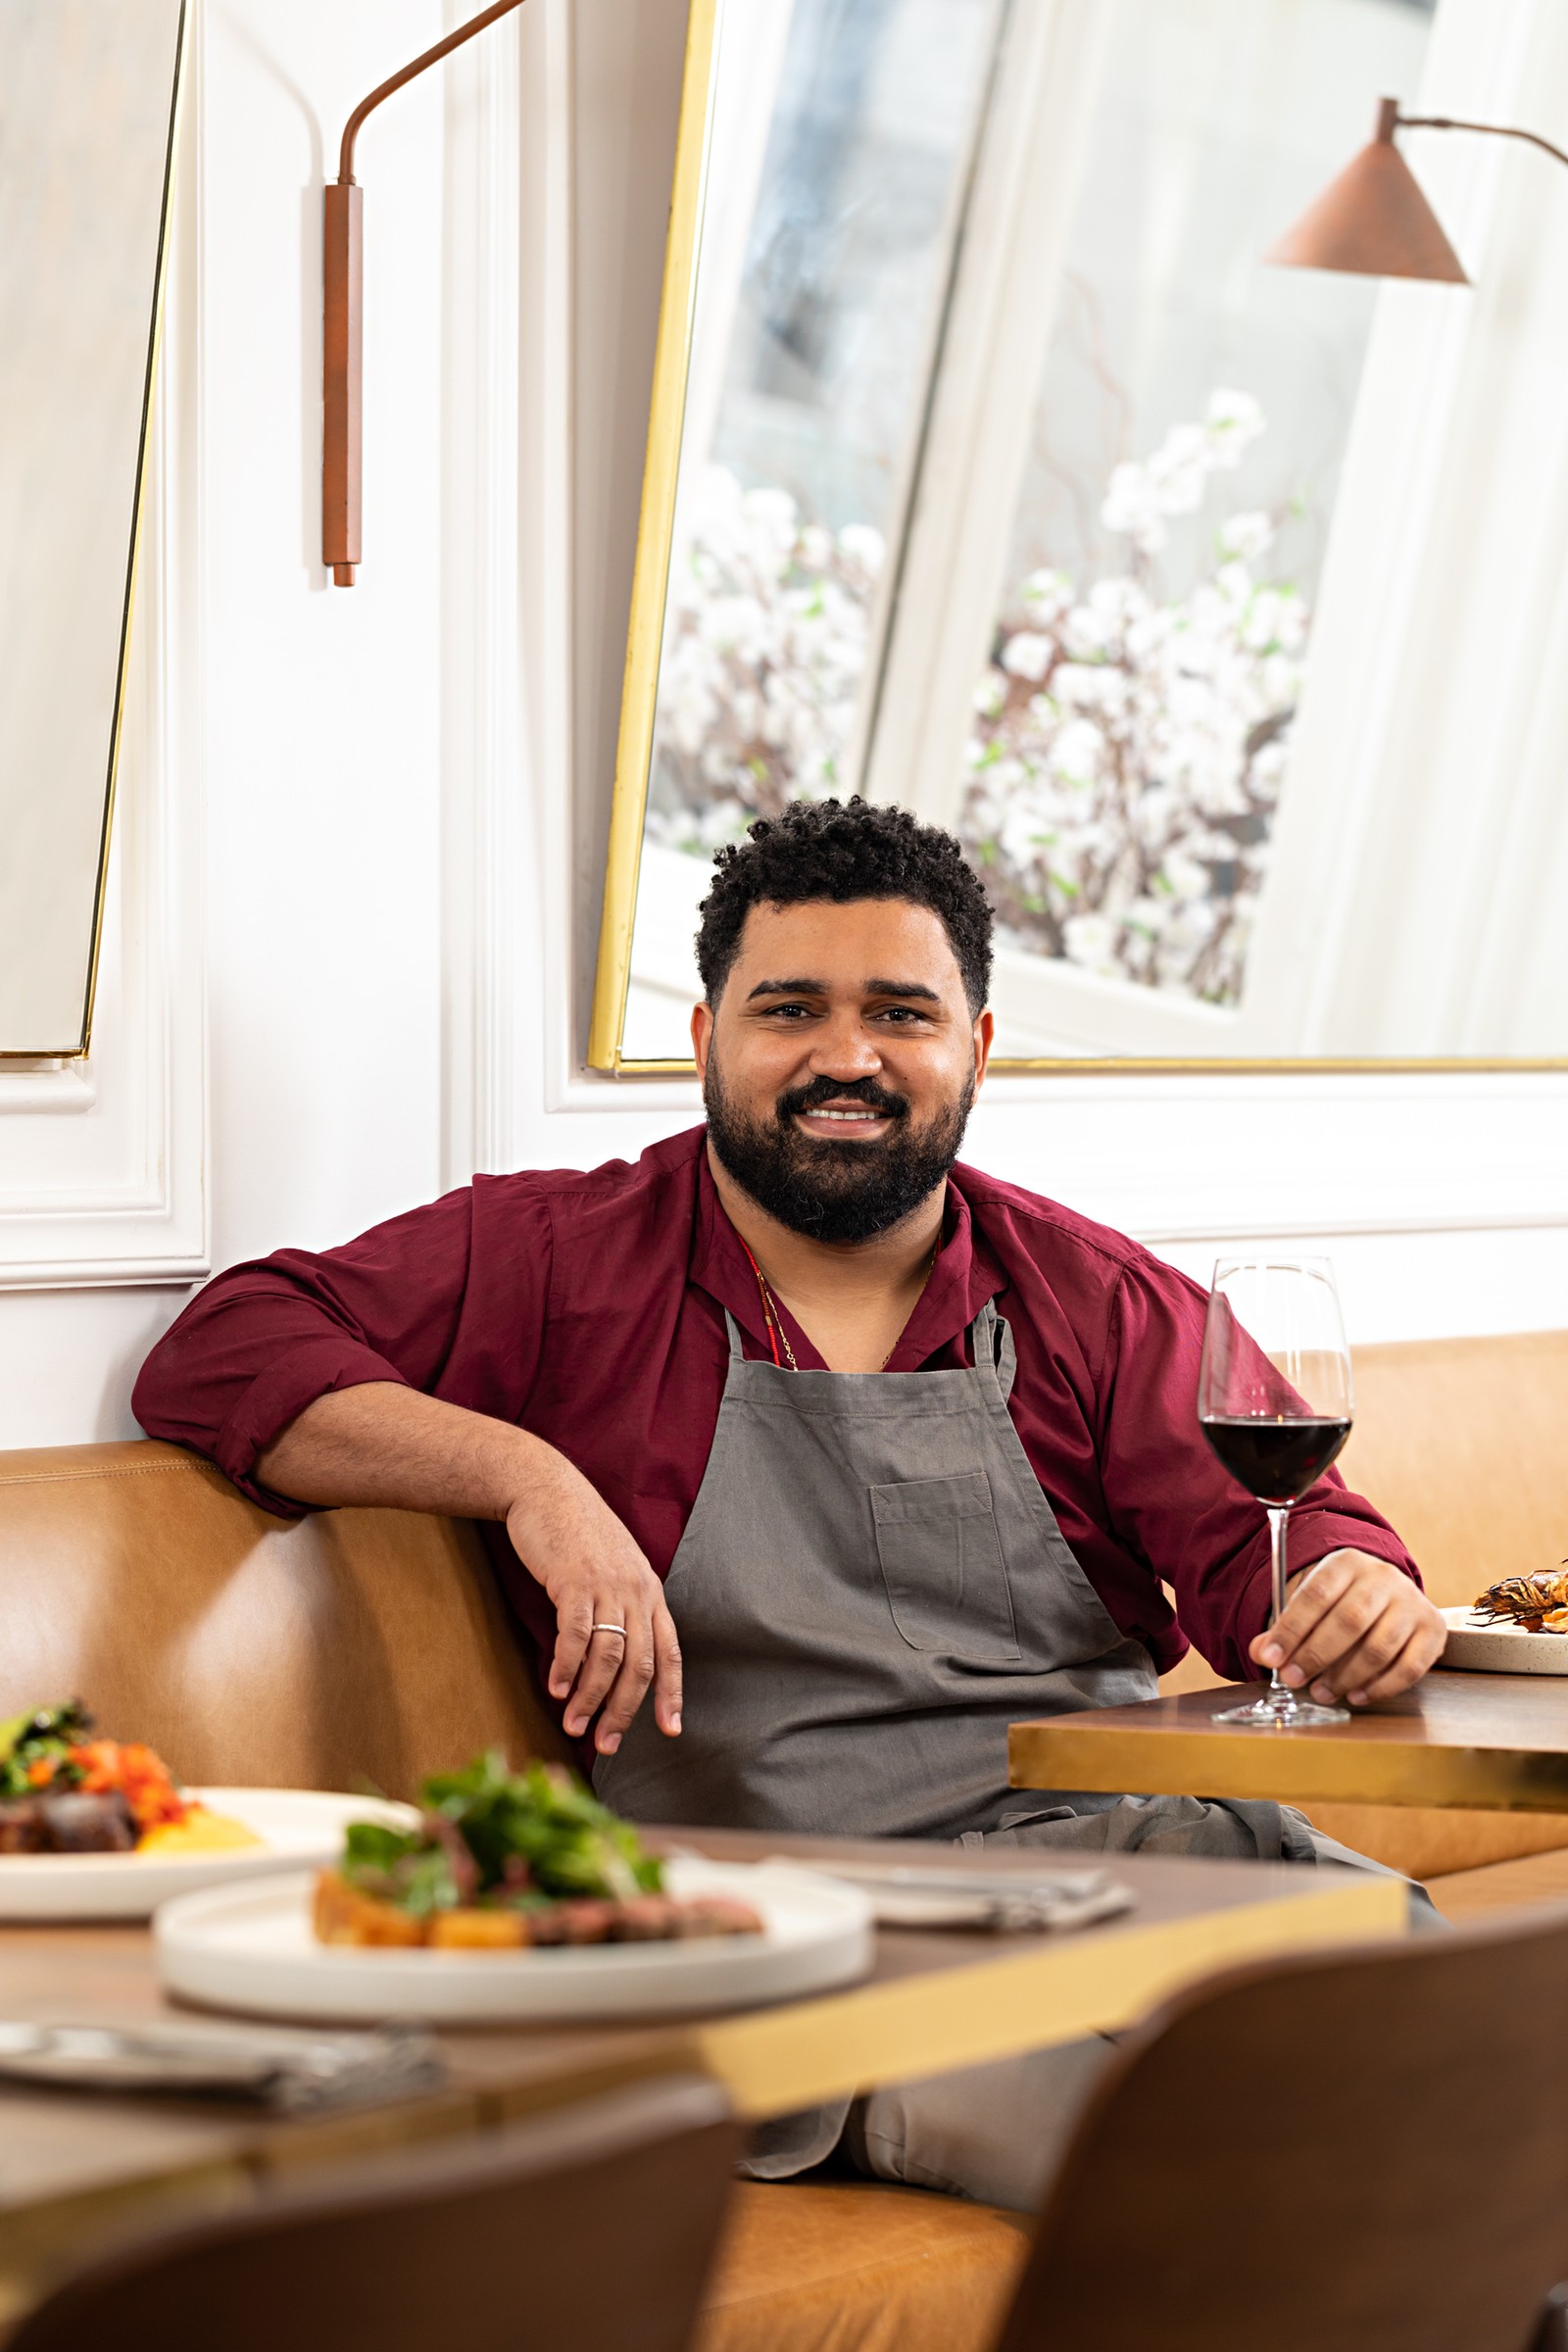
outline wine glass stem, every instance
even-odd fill
[[[1287,1603],[1286,1590],[1288,1575],[1288,1528],[1291,1505],[1266,1506],[1271,1538],[1272,1589],[1273,1598],[1272,1623],[1277,1624],[1284,1613]],[[1284,1695],[1292,1695],[1291,1688],[1283,1682],[1280,1668],[1271,1670],[1271,1690]]]

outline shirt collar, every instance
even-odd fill
[[[966,1329],[983,1304],[1005,1287],[1005,1277],[976,1225],[962,1185],[966,1171],[956,1167],[949,1177],[941,1246],[929,1280],[886,1367],[890,1371],[915,1370]],[[744,1246],[722,1205],[709,1163],[705,1138],[699,1152],[697,1198],[688,1279],[729,1311],[761,1354],[771,1353],[758,1282]],[[821,1358],[811,1351],[812,1365],[820,1368]]]

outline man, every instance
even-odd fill
[[[1278,1662],[1288,1683],[1359,1705],[1409,1688],[1441,1652],[1445,1630],[1395,1532],[1330,1475],[1293,1512],[1291,1605],[1272,1629],[1264,1516],[1210,1457],[1195,1418],[1202,1294],[1138,1246],[956,1160],[990,1050],[991,909],[951,836],[858,802],[798,805],[720,857],[697,942],[705,993],[691,1028],[709,1120],[626,1166],[489,1178],[319,1256],[287,1250],[216,1279],[152,1352],[134,1399],[149,1432],[197,1446],[268,1508],[376,1502],[484,1521],[498,1572],[605,1799],[639,1820],[1314,1859],[1324,1843],[1277,1806],[1009,1790],[1004,1727],[1020,1717],[1148,1696],[1193,1637],[1216,1668],[1239,1679]],[[987,2071],[861,2103],[848,2144],[863,2169],[1030,2203],[1048,2145],[1102,2053],[1094,2043],[1008,2069],[1005,2099]],[[777,2130],[757,2168],[785,2174],[825,2156],[846,2124],[842,2107]]]

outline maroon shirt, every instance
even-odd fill
[[[662,1578],[668,1571],[705,1473],[727,1368],[726,1306],[755,1357],[771,1357],[756,1277],[713,1187],[701,1127],[599,1169],[491,1175],[324,1253],[286,1250],[225,1271],[199,1294],[152,1352],[135,1386],[133,1408],[148,1433],[197,1448],[265,1508],[297,1517],[302,1506],[256,1482],[257,1455],[318,1396],[367,1382],[397,1382],[528,1429],[566,1454],[624,1522]],[[1200,1435],[1195,1410],[1205,1295],[1140,1246],[1048,1200],[959,1164],[950,1178],[942,1250],[886,1369],[911,1373],[965,1364],[967,1326],[990,1297],[1012,1328],[1018,1365],[1010,1416],[1065,1539],[1121,1631],[1145,1641],[1162,1671],[1193,1642],[1222,1675],[1249,1679],[1248,1645],[1267,1623],[1269,1545],[1262,1510],[1224,1475]],[[1352,1545],[1419,1575],[1389,1524],[1331,1471],[1293,1512],[1291,1569]],[[546,1658],[554,1640],[554,1611],[496,1524],[483,1529],[505,1591]],[[823,1369],[821,1356],[786,1310],[785,1322],[799,1365]]]

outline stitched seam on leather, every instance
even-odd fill
[[[169,1461],[157,1463],[128,1465],[116,1469],[103,1468],[90,1470],[10,1474],[0,1472],[0,1486],[16,1486],[51,1483],[82,1483],[101,1480],[168,1474],[189,1474],[198,1470],[197,1462]]]

